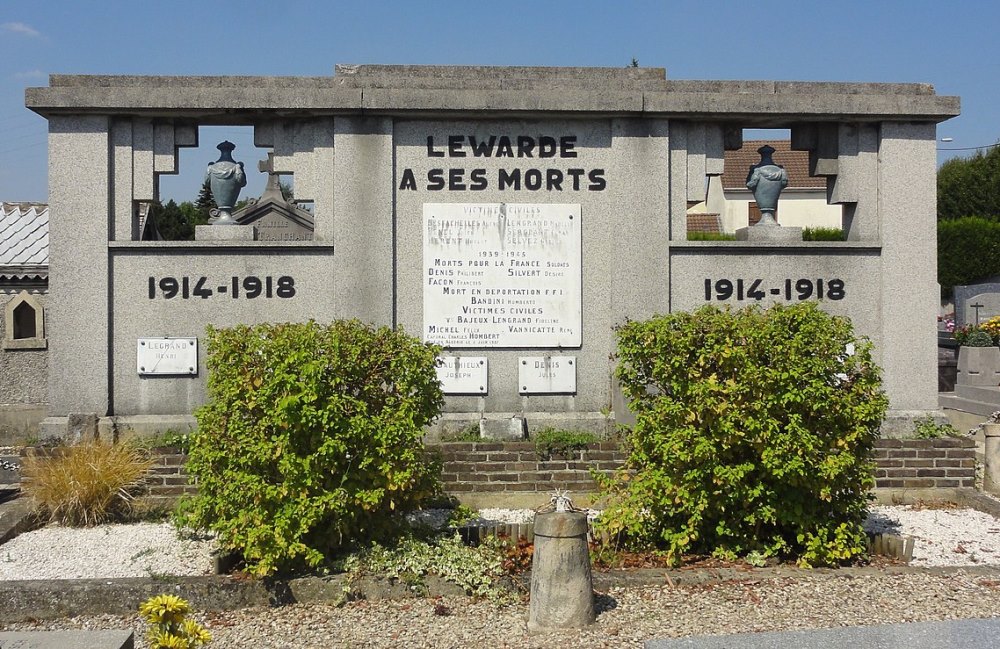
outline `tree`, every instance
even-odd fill
[[[969,158],[954,158],[944,163],[939,170],[937,178],[938,206],[938,220],[949,220],[973,216],[981,217],[993,220],[1000,220],[1000,146],[993,146],[985,155],[981,150]]]
[[[200,210],[195,204],[188,201],[183,202],[179,205],[172,199],[165,204],[157,202],[151,206],[148,218],[152,218],[160,234],[164,240],[194,240],[195,225],[207,224],[208,220],[208,215]]]
[[[194,204],[200,212],[204,213],[205,222],[207,222],[211,210],[217,208],[217,205],[211,192],[210,182],[206,179],[199,192],[199,194]]]

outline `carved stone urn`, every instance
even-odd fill
[[[247,183],[243,163],[235,161],[231,155],[236,146],[231,142],[225,141],[216,146],[222,153],[217,161],[209,163],[206,174],[206,179],[209,183],[213,198],[217,206],[217,210],[212,210],[212,215],[218,217],[213,225],[233,225],[237,222],[231,217],[231,211],[238,199],[241,190]]]
[[[775,151],[771,146],[765,145],[756,150],[761,156],[761,161],[750,167],[747,178],[746,185],[752,192],[759,208],[761,213],[761,219],[756,225],[765,227],[778,225],[775,216],[779,196],[781,192],[788,184],[788,175],[784,168],[774,163],[772,156]]]

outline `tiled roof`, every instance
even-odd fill
[[[12,203],[2,202],[0,206],[0,266],[38,266],[47,267],[49,243],[48,232],[49,209],[46,204],[36,203]]]
[[[702,232],[717,233],[721,232],[720,215],[711,213],[689,213],[687,216],[687,232]]]
[[[749,168],[760,161],[760,155],[756,150],[765,144],[772,146],[775,150],[773,157],[775,163],[784,167],[789,177],[788,189],[826,189],[826,178],[821,176],[813,177],[809,176],[809,151],[792,151],[789,140],[749,140],[744,142],[741,149],[734,151],[725,151],[725,163],[722,181],[724,190],[737,189],[746,190],[746,179]]]

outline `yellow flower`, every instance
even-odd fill
[[[185,620],[181,628],[182,634],[190,640],[193,647],[205,644],[211,641],[211,634],[195,620]]]
[[[160,632],[158,633],[151,633],[150,638],[150,649],[189,649],[188,641],[182,637],[173,635],[166,632]]]
[[[140,605],[139,611],[150,624],[168,624],[179,623],[191,609],[188,603],[183,599],[174,595],[162,594],[151,598]]]

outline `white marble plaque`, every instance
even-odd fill
[[[196,375],[198,368],[197,338],[139,338],[137,344],[137,371],[139,375]]]
[[[443,393],[447,395],[470,394],[486,394],[488,390],[488,359],[484,357],[473,357],[441,356],[436,370],[438,379],[441,383]]]
[[[542,347],[577,347],[581,345],[582,264],[581,212],[579,204],[427,203],[423,207],[424,225],[423,312],[425,340],[450,348]]]
[[[523,394],[576,394],[576,356],[532,356],[518,358],[519,378],[519,391]]]

